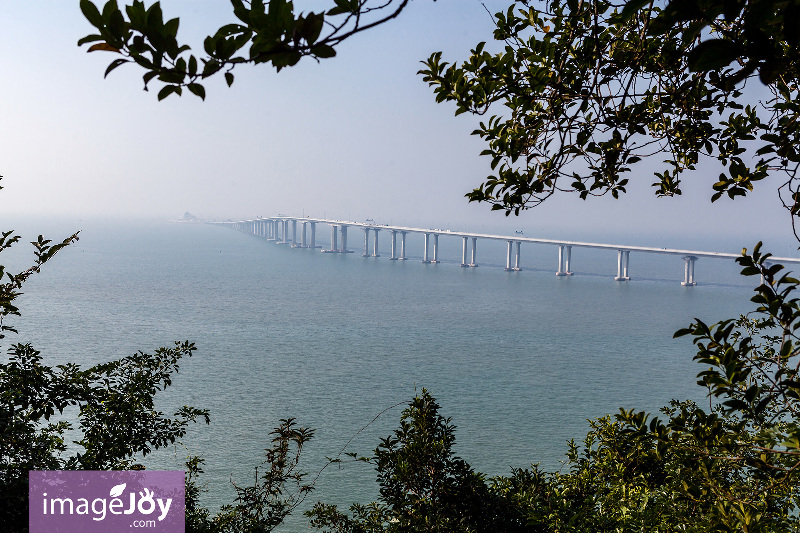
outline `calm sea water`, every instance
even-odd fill
[[[219,226],[157,222],[47,222],[27,220],[15,225],[27,240],[42,232],[54,237],[83,228],[81,241],[63,252],[24,288],[18,340],[33,343],[51,365],[69,361],[87,365],[187,339],[200,347],[159,402],[164,411],[185,404],[211,409],[212,425],[194,427],[181,445],[143,460],[154,468],[179,468],[186,454],[200,454],[207,462],[205,503],[214,509],[234,496],[229,481],[249,482],[279,418],[291,417],[317,430],[303,467],[314,474],[352,438],[348,450],[367,455],[398,423],[401,408],[390,410],[359,433],[381,410],[413,397],[423,387],[430,390],[457,427],[457,452],[480,471],[493,476],[535,463],[557,470],[569,439],[581,440],[588,427],[586,419],[616,412],[620,406],[655,411],[673,398],[704,401],[704,391],[695,384],[692,342],[671,335],[696,317],[712,322],[748,311],[755,279],[740,278],[732,261],[702,260],[697,263],[698,287],[682,288],[683,262],[678,258],[631,253],[631,283],[615,283],[616,253],[573,249],[573,278],[556,278],[556,247],[523,245],[523,272],[504,272],[505,244],[479,242],[479,269],[459,268],[461,240],[441,238],[443,263],[421,265],[422,239],[410,235],[408,261],[360,256],[361,232],[352,232],[349,243],[358,253],[341,255],[281,246]],[[345,465],[324,470],[308,503],[320,500],[339,504],[376,499],[378,489],[368,465]],[[21,246],[4,253],[4,264],[21,264]],[[305,519],[298,515],[283,530],[304,530]],[[324,245],[329,233],[322,229],[317,243]],[[733,250],[753,243],[732,243]]]

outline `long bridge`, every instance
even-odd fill
[[[348,228],[362,228],[364,240],[363,257],[379,257],[379,232],[384,231],[390,233],[391,249],[390,260],[406,260],[406,236],[410,233],[424,234],[423,263],[439,263],[439,237],[443,236],[463,239],[461,267],[477,267],[477,243],[478,239],[507,241],[506,271],[521,271],[521,243],[553,245],[558,247],[558,265],[557,276],[569,276],[573,274],[571,267],[571,253],[573,247],[612,250],[617,250],[617,268],[616,281],[630,281],[629,260],[631,252],[637,252],[681,256],[684,261],[684,276],[681,286],[696,286],[695,263],[700,258],[712,258],[735,259],[741,255],[728,253],[572,241],[489,234],[377,224],[369,219],[365,222],[358,222],[278,215],[274,217],[211,223],[230,227],[280,244],[298,248],[322,248],[316,245],[316,224],[330,225],[331,232],[330,249],[321,249],[321,253],[354,253],[348,247]],[[769,261],[777,263],[800,263],[800,258],[771,257]],[[298,240],[298,223],[301,227]]]

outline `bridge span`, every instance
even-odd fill
[[[599,243],[524,237],[518,234],[513,236],[376,224],[370,220],[359,222],[279,215],[275,217],[211,223],[230,227],[264,238],[269,241],[298,248],[322,248],[316,245],[316,224],[327,224],[331,230],[330,249],[321,249],[321,253],[354,253],[348,247],[348,228],[360,228],[363,232],[363,257],[379,257],[379,232],[388,232],[391,244],[391,260],[406,260],[406,235],[410,233],[424,234],[423,263],[439,263],[439,236],[462,238],[462,267],[477,267],[477,243],[478,239],[507,241],[506,271],[521,271],[521,246],[523,242],[558,246],[558,263],[557,276],[569,276],[573,274],[571,267],[572,247],[617,250],[617,272],[614,279],[618,281],[630,281],[629,260],[631,252],[682,256],[684,264],[683,286],[696,286],[695,263],[700,258],[736,259],[740,254]],[[770,261],[778,263],[800,263],[800,258],[773,257]],[[298,239],[298,222],[301,226]]]

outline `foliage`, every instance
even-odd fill
[[[181,95],[184,87],[200,98],[205,99],[203,80],[222,72],[229,87],[234,81],[233,68],[240,64],[270,64],[278,70],[295,65],[305,56],[318,60],[336,56],[335,47],[352,36],[397,17],[410,0],[334,0],[326,11],[295,14],[293,2],[283,0],[250,0],[231,0],[233,14],[239,21],[222,26],[204,41],[204,55],[190,54],[191,47],[178,41],[179,18],[173,18],[165,22],[159,1],[146,7],[143,1],[135,0],[121,11],[116,0],[108,0],[101,10],[91,0],[80,0],[82,13],[97,31],[78,40],[79,45],[92,43],[88,51],[108,51],[122,56],[110,62],[105,74],[126,63],[134,63],[145,70],[143,77],[145,90],[154,78],[163,84],[158,94],[159,101],[172,94]]]
[[[770,254],[761,254],[759,242],[750,256],[745,254],[737,260],[743,267],[743,275],[762,275],[764,280],[751,300],[759,305],[751,315],[737,320],[725,320],[710,326],[697,319],[689,328],[678,331],[675,336],[692,335],[698,350],[694,360],[708,368],[698,375],[699,381],[720,404],[715,412],[708,414],[699,409],[679,413],[665,422],[653,419],[647,427],[644,413],[626,412],[621,417],[634,433],[645,439],[654,439],[660,449],[680,450],[682,467],[700,473],[696,483],[681,488],[683,498],[696,502],[714,501],[711,513],[719,531],[793,531],[800,527],[797,514],[800,478],[800,428],[798,424],[800,351],[797,334],[800,323],[800,306],[793,294],[799,282],[789,274],[780,274],[784,266],[769,264]]]
[[[723,170],[713,188],[712,198],[745,196],[757,182],[777,173],[783,175],[782,198],[794,221],[800,212],[797,177],[800,131],[796,42],[788,33],[775,33],[768,46],[787,55],[776,62],[766,58],[733,67],[727,66],[736,55],[718,53],[719,35],[740,35],[757,40],[749,27],[737,26],[737,21],[710,24],[675,13],[697,14],[695,7],[682,12],[683,6],[731,5],[744,18],[755,12],[740,7],[754,3],[707,0],[675,0],[667,11],[634,0],[629,9],[608,0],[552,0],[539,9],[522,0],[495,15],[494,39],[502,51],[490,54],[485,43],[478,44],[462,64],[443,61],[441,51],[431,55],[420,72],[433,88],[437,102],[454,102],[457,112],[483,115],[502,106],[473,132],[487,142],[482,154],[490,157],[493,173],[467,197],[472,201],[484,201],[509,215],[540,204],[558,191],[577,193],[582,199],[609,194],[616,198],[627,190],[628,178],[624,177],[638,165],[654,171],[657,196],[681,195],[681,177],[705,160],[714,161]],[[751,86],[758,69],[767,88]],[[757,103],[754,94],[768,95]],[[665,159],[659,166],[654,156]],[[796,6],[793,0],[781,6]]]
[[[352,518],[341,512],[334,506],[318,503],[309,514],[312,526],[332,532],[446,532],[513,531],[519,525],[505,501],[492,491],[481,474],[475,472],[466,461],[453,455],[452,448],[455,442],[455,428],[450,421],[439,414],[439,406],[427,390],[423,390],[403,412],[399,428],[390,436],[382,440],[371,458],[366,460],[375,465],[380,491],[380,501],[366,506],[357,505],[351,506]]]
[[[738,0],[734,1],[708,0],[699,1],[671,0],[654,19],[648,29],[649,35],[657,35],[676,27],[680,28],[683,40],[697,40],[697,45],[688,59],[690,68],[694,71],[720,71],[731,65],[733,69],[722,77],[723,87],[729,89],[738,82],[756,72],[764,85],[773,84],[778,78],[797,75],[797,66],[800,59],[800,3],[796,0]],[[653,5],[651,0],[632,0],[623,8],[622,15],[629,16],[644,7]]]
[[[294,419],[284,419],[272,432],[272,446],[267,449],[261,471],[255,468],[253,485],[247,486],[234,485],[237,495],[234,505],[224,505],[218,515],[211,516],[208,510],[200,506],[198,501],[201,491],[197,483],[198,476],[202,473],[202,459],[191,457],[187,463],[186,508],[186,532],[191,533],[259,533],[271,531],[285,520],[313,488],[313,484],[302,483],[307,474],[299,470],[299,462],[303,447],[313,436],[313,431],[306,428],[298,427]]]
[[[178,343],[172,348],[160,348],[152,355],[142,353],[94,366],[84,370],[74,363],[50,367],[43,364],[40,354],[29,344],[14,344],[8,351],[8,362],[0,364],[0,515],[5,523],[14,525],[15,530],[23,530],[27,525],[27,483],[29,470],[99,470],[132,468],[136,458],[173,442],[185,434],[188,424],[199,419],[209,420],[207,411],[185,406],[181,408],[170,419],[154,408],[154,395],[170,385],[172,373],[177,371],[179,360],[195,351],[194,344]],[[74,427],[63,414],[68,407],[77,407],[80,437],[69,447],[64,435]]]

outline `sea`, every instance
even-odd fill
[[[691,399],[708,406],[706,391],[695,383],[700,366],[692,360],[694,348],[689,338],[673,339],[673,333],[698,318],[711,323],[748,312],[757,278],[744,278],[731,260],[700,259],[696,267],[697,287],[684,287],[682,258],[631,252],[629,282],[615,282],[616,251],[572,249],[572,277],[556,277],[557,247],[545,245],[522,245],[522,272],[505,272],[505,242],[478,241],[478,268],[460,268],[461,238],[440,237],[442,263],[422,264],[422,236],[408,234],[407,261],[390,261],[388,234],[382,234],[381,257],[362,257],[363,233],[351,230],[348,243],[354,254],[321,254],[320,250],[294,249],[222,226],[154,220],[47,220],[24,218],[10,224],[24,240],[0,256],[7,268],[22,267],[33,255],[28,242],[41,232],[55,240],[81,229],[80,241],[62,251],[26,284],[19,300],[22,316],[9,320],[20,331],[2,342],[32,342],[50,366],[70,362],[86,366],[189,339],[199,348],[193,357],[183,361],[171,387],[157,396],[158,407],[167,414],[186,404],[211,410],[211,424],[194,424],[180,443],[139,459],[150,469],[180,469],[189,454],[205,458],[203,503],[214,511],[235,498],[234,485],[250,484],[271,440],[270,431],[287,417],[316,432],[302,455],[301,466],[316,488],[277,531],[306,531],[309,527],[302,513],[318,501],[345,506],[377,500],[379,492],[371,464],[347,462],[327,464],[348,451],[367,457],[398,426],[404,405],[425,388],[438,400],[442,414],[456,426],[456,453],[489,478],[536,464],[549,471],[561,470],[570,439],[580,442],[589,430],[589,420],[630,408],[655,413],[672,399]],[[715,239],[689,243],[711,251],[737,251],[754,243]],[[329,248],[327,226],[318,225],[317,243]],[[661,245],[660,239],[643,237],[627,244]],[[608,234],[607,243],[622,239]]]

